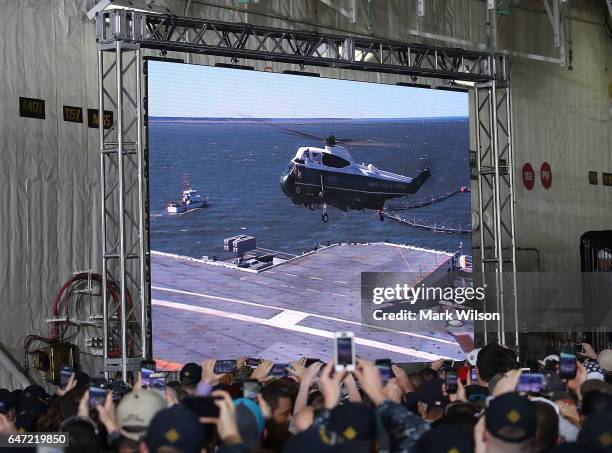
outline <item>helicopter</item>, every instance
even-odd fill
[[[382,213],[386,200],[415,194],[431,175],[430,169],[425,168],[414,178],[378,169],[372,164],[357,164],[345,146],[365,144],[371,145],[374,143],[351,139],[338,139],[331,134],[324,138],[288,129],[287,132],[307,138],[324,142],[324,148],[308,146],[299,148],[280,178],[282,192],[296,205],[302,205],[311,210],[322,209],[321,221],[326,224],[329,220],[328,205],[344,211],[369,209],[377,211],[381,222],[385,219]]]

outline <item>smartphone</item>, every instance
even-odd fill
[[[270,372],[271,377],[272,376],[288,376],[289,374],[288,370],[286,369],[291,366],[290,365],[289,363],[277,363],[279,364],[274,364]]]
[[[311,365],[318,362],[322,362],[322,360],[317,358],[307,358],[304,366],[307,368]]]
[[[148,368],[141,368],[141,387],[145,389],[150,387],[150,376],[155,373],[154,371]]]
[[[519,378],[519,381],[517,387],[517,391],[523,393],[542,393],[544,389],[544,375],[539,373],[522,373]]]
[[[523,367],[525,368],[521,368],[521,372],[524,373],[531,373],[531,369],[529,368]]]
[[[71,367],[67,366],[63,366],[61,369],[60,374],[60,388],[64,389],[67,386],[71,376],[74,371]]]
[[[355,359],[354,336],[354,332],[336,332],[334,335],[334,363],[336,371],[343,371],[341,370],[351,371],[355,371]]]
[[[583,347],[581,343],[576,343],[578,344],[574,344],[575,352],[575,354],[582,354],[584,352]]]
[[[218,406],[214,403],[214,398],[209,396],[189,396],[182,399],[182,404],[196,414],[201,417],[208,417],[219,418],[219,410]]]
[[[259,366],[262,360],[258,358],[247,358],[245,362],[246,365],[250,367],[255,367]]]
[[[442,370],[453,369],[455,368],[455,360],[444,360],[441,368]]]
[[[576,376],[577,365],[576,364],[576,353],[574,352],[574,348],[562,348],[560,355],[559,376],[563,379],[574,379]]]
[[[477,368],[475,367],[471,367],[470,372],[471,373],[470,375],[472,384],[473,384],[477,383],[478,377],[477,372]]]
[[[375,363],[381,375],[383,382],[386,382],[393,377],[392,370],[392,363],[391,359],[376,359]]]
[[[220,374],[233,373],[237,368],[237,364],[236,360],[216,360],[214,367],[214,374]]]
[[[458,384],[457,382],[458,378],[457,373],[455,370],[449,370],[446,370],[445,375],[446,392],[449,394],[453,394],[457,393],[458,388]]]
[[[89,404],[90,410],[95,410],[98,405],[104,405],[106,397],[108,390],[93,384],[90,384],[89,389]]]
[[[162,373],[154,373],[149,376],[150,383],[149,388],[158,392],[165,398],[166,384],[166,376]]]
[[[243,382],[243,397],[249,399],[256,401],[257,395],[260,392],[262,385],[258,380],[254,379],[248,379]]]

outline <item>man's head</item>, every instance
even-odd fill
[[[291,419],[292,409],[292,402],[288,388],[281,381],[273,381],[263,386],[260,392],[264,400],[267,402],[271,409],[272,413],[272,420],[279,425],[288,425]]]
[[[435,427],[424,433],[418,440],[414,448],[414,453],[446,453],[450,452],[457,453],[469,453],[474,451],[474,446],[473,435],[455,426],[442,424]]]
[[[422,385],[417,393],[419,413],[423,419],[433,421],[438,420],[443,416],[445,407],[449,402],[447,397],[443,393],[442,389],[444,381],[437,377],[425,381]]]
[[[533,401],[536,411],[537,427],[532,449],[532,453],[547,452],[556,447],[559,441],[559,417],[554,407],[552,402],[538,401]]]
[[[141,453],[155,453],[161,450],[172,451],[179,451],[182,453],[200,453],[204,436],[203,426],[196,415],[188,409],[180,405],[176,405],[172,407],[161,411],[156,414],[151,421],[145,438],[145,442],[141,444]]]
[[[480,350],[477,357],[478,379],[478,384],[486,386],[491,378],[497,374],[505,372],[517,368],[517,363],[515,354],[509,349],[503,347],[496,343],[491,343],[484,347]]]
[[[188,393],[193,394],[198,383],[200,382],[202,373],[202,367],[195,363],[186,363],[180,371],[180,381],[182,386]]]
[[[151,421],[156,414],[161,410],[165,408],[165,401],[157,391],[141,389],[130,393],[123,398],[117,407],[116,416],[120,432],[123,436],[132,440],[137,441],[144,436]]]
[[[13,395],[9,390],[2,388],[0,391],[0,412],[8,417],[12,421],[14,421],[16,412],[16,403],[15,399]]]
[[[503,394],[491,400],[485,414],[485,439],[492,451],[526,451],[534,438],[537,428],[537,413],[535,405],[531,401],[513,392]]]

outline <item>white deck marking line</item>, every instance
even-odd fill
[[[316,293],[320,293],[321,291],[309,288],[306,288],[305,291],[316,292]]]
[[[309,316],[317,317],[317,318],[341,322],[359,326],[368,327],[379,330],[430,340],[458,346],[457,342],[429,336],[415,333],[399,331],[381,326],[376,326],[338,318],[322,315],[312,313],[308,313]],[[283,308],[275,306],[251,302],[243,300],[229,298],[198,293],[182,290],[155,286],[151,284],[151,289],[170,292],[198,297],[237,303],[244,305],[279,310],[283,310]]]
[[[269,324],[282,328],[290,326],[294,326],[304,319],[308,317],[308,313],[290,310],[283,310],[282,312],[274,316],[268,320]]]
[[[263,325],[276,328],[328,338],[334,338],[334,332],[304,326],[296,325],[278,324],[278,318],[282,313],[271,318],[267,319],[246,315],[239,314],[203,307],[199,307],[187,304],[179,303],[157,299],[152,299],[152,305],[199,313]],[[425,352],[372,340],[365,339],[360,337],[354,337],[355,343],[364,346],[398,353],[430,361],[434,361],[440,358],[455,359],[451,357],[446,357]]]
[[[294,277],[298,277],[298,275],[290,273],[285,273],[285,275]]]
[[[348,297],[347,295],[343,294],[336,293],[332,293],[332,295],[342,297]]]
[[[314,280],[322,280],[322,278],[314,277],[312,276],[307,277]]]
[[[348,282],[342,281],[337,281],[339,280],[335,281],[335,283],[345,284],[349,284]]]

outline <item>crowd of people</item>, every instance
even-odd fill
[[[0,435],[5,437],[25,432],[65,432],[69,437],[68,452],[124,452],[187,453],[210,452],[231,453],[254,452],[430,452],[434,453],[501,452],[612,452],[612,349],[597,352],[584,343],[571,380],[559,377],[559,356],[552,355],[540,360],[540,370],[521,369],[512,350],[494,343],[468,353],[464,362],[450,363],[440,360],[410,372],[398,364],[391,364],[391,374],[387,377],[374,362],[357,358],[353,372],[337,370],[333,362],[302,359],[292,363],[279,375],[270,376],[275,364],[269,361],[241,358],[232,373],[219,373],[214,359],[183,365],[177,380],[167,380],[161,388],[143,380],[137,371],[131,386],[120,381],[103,381],[76,370],[65,385],[50,396],[41,386],[33,385],[22,390],[0,389]],[[521,375],[533,371],[544,377],[539,386],[521,390]],[[92,403],[92,392],[101,393],[103,398]],[[458,377],[451,386],[448,375]]]

